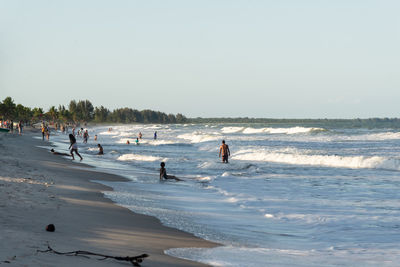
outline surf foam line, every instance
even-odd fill
[[[142,155],[134,154],[125,154],[118,157],[117,160],[122,161],[167,161],[167,159],[163,159],[159,157]]]
[[[285,128],[269,128],[271,127],[265,128],[252,128],[250,127],[243,130],[243,133],[246,134],[267,133],[272,134],[296,134],[305,133],[318,132],[327,131],[326,129],[322,128],[305,127],[295,126],[297,127]]]
[[[282,163],[297,165],[302,165],[323,166],[330,167],[349,168],[358,169],[362,168],[396,170],[400,170],[400,159],[388,158],[377,156],[370,157],[360,156],[348,156],[326,155],[307,155],[298,153],[294,154],[261,151],[255,152],[257,151],[242,150],[233,155],[232,159],[250,161],[258,161]]]

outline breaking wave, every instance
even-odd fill
[[[296,126],[298,127],[284,128],[269,128],[271,127],[263,128],[255,128],[249,127],[244,129],[243,132],[245,134],[267,133],[272,134],[292,134],[307,133],[325,131],[327,130],[323,128],[306,127],[302,127]]]
[[[301,165],[308,165],[332,167],[361,169],[359,168],[373,168],[393,170],[400,170],[400,159],[389,158],[378,156],[367,157],[363,156],[349,156],[327,155],[309,155],[298,153],[285,153],[261,151],[247,150],[243,150],[236,153],[232,158],[236,160],[255,161],[260,161]]]
[[[117,160],[122,161],[165,161],[167,160],[159,157],[142,155],[134,154],[125,154],[118,157]]]
[[[219,140],[220,138],[220,136],[219,136],[208,134],[201,133],[197,132],[193,132],[195,133],[182,134],[176,137],[190,141],[192,143],[199,143],[203,142]]]

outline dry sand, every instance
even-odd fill
[[[116,256],[134,256],[144,253],[151,255],[140,266],[205,266],[198,263],[175,258],[164,254],[164,250],[177,247],[212,247],[217,245],[176,229],[163,226],[156,218],[134,213],[125,208],[116,205],[111,201],[103,197],[102,191],[112,190],[105,186],[91,182],[91,180],[124,181],[124,177],[102,173],[82,163],[75,163],[60,156],[53,155],[46,150],[36,147],[42,145],[44,141],[31,138],[33,134],[39,137],[40,133],[26,133],[22,137],[16,134],[0,133],[0,265],[9,266],[133,266],[127,262],[121,262],[111,259],[100,261],[94,258],[58,255],[51,253],[37,253],[37,250],[45,250],[48,242],[55,249],[63,252],[67,251],[82,250]],[[52,222],[55,226],[56,232],[47,232],[44,227]]]

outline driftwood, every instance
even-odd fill
[[[95,253],[87,251],[82,251],[80,250],[68,252],[59,252],[51,248],[49,244],[47,244],[48,248],[47,250],[37,250],[37,252],[45,253],[50,252],[60,255],[75,256],[81,256],[89,258],[91,258],[86,256],[94,256],[101,257],[101,258],[97,260],[114,259],[120,261],[126,261],[132,263],[133,266],[140,266],[140,262],[141,264],[145,258],[150,256],[147,254],[143,254],[136,256],[128,256],[124,257],[120,256],[112,256]]]

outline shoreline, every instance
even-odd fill
[[[32,138],[34,134],[39,134],[34,130],[27,131],[21,136],[14,134],[0,134],[0,148],[7,153],[0,155],[1,168],[0,177],[0,209],[3,215],[0,221],[0,264],[7,261],[13,264],[24,266],[70,266],[74,264],[85,266],[111,266],[124,263],[113,260],[98,261],[94,258],[70,257],[48,253],[36,253],[37,250],[47,249],[46,241],[57,251],[66,251],[83,250],[115,256],[135,256],[145,253],[151,255],[143,261],[142,266],[207,266],[207,265],[166,255],[163,251],[173,248],[198,247],[216,247],[221,245],[200,238],[188,233],[162,225],[157,218],[135,213],[128,209],[120,206],[104,196],[103,192],[113,189],[92,180],[107,181],[129,181],[122,176],[100,172],[93,167],[83,163],[73,164],[61,156],[53,155],[44,149],[36,146],[43,145],[43,141]],[[56,229],[55,233],[45,232],[45,226],[54,223]],[[126,266],[132,266],[128,261]]]

